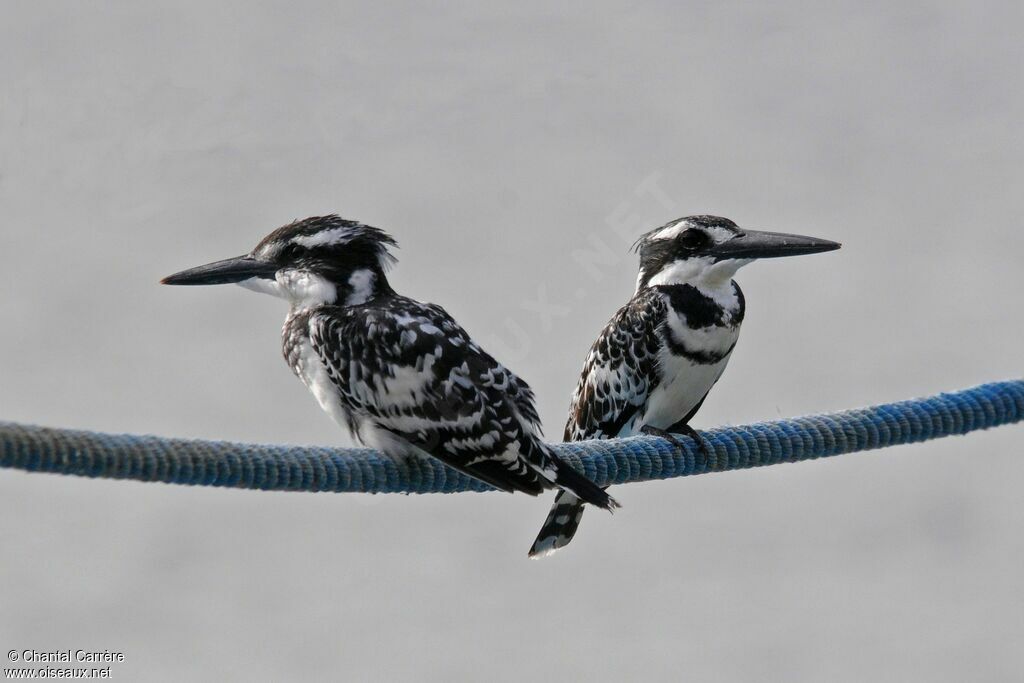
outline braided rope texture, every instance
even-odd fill
[[[490,486],[457,472],[431,458],[391,459],[373,450],[248,444],[67,430],[0,422],[0,467],[90,477],[267,490],[390,493],[446,493],[493,490]],[[558,454],[601,486],[748,468],[820,458],[964,434],[1024,420],[1024,379],[985,384],[956,392],[847,411],[707,430],[701,433],[711,447],[710,457],[703,458],[692,438],[680,437],[682,452],[663,438],[646,436],[555,444]]]

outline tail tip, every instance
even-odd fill
[[[552,555],[569,542],[558,536],[549,536],[543,539],[538,538],[528,552],[528,558],[532,560],[539,560]]]

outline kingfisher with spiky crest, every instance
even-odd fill
[[[398,243],[382,230],[334,215],[297,220],[270,233],[248,254],[189,269],[167,277],[161,282],[172,285],[207,285],[232,283],[285,299],[291,306],[283,328],[283,354],[289,366],[310,390],[323,410],[358,439],[391,457],[433,457],[455,469],[505,492],[521,491],[534,496],[553,486],[572,493],[573,497],[610,511],[618,506],[613,497],[561,460],[541,439],[539,419],[531,387],[485,352],[441,306],[421,303],[396,293],[389,284],[385,272],[396,261],[389,249]]]
[[[612,317],[593,345],[587,357],[572,400],[563,440],[607,439],[642,434],[658,435],[682,447],[674,433],[695,438],[700,451],[707,455],[707,446],[689,423],[724,370],[736,344],[745,310],[744,295],[733,278],[739,268],[755,260],[829,251],[841,248],[839,243],[811,237],[742,229],[730,220],[716,216],[696,215],[675,220],[643,235],[634,246],[641,259],[634,297]],[[548,555],[571,542],[580,522],[585,502],[569,491],[560,491],[529,553],[533,559]]]

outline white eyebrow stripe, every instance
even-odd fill
[[[293,238],[292,241],[297,244],[304,247],[309,248],[320,246],[332,246],[344,243],[350,241],[353,237],[356,231],[349,227],[341,227],[320,231],[311,235],[300,235]]]
[[[686,229],[693,226],[690,222],[684,219],[672,225],[667,226],[652,235],[649,239],[653,240],[673,239]]]
[[[724,242],[735,236],[735,233],[725,228],[714,226],[704,226],[698,225],[686,220],[681,220],[675,224],[665,227],[650,237],[651,240],[660,240],[673,239],[686,230],[693,227],[699,228],[708,234],[714,243],[719,244]]]

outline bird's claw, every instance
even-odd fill
[[[698,453],[697,465],[704,469],[708,469],[711,461],[712,450],[707,440],[696,430],[688,424],[673,425],[672,430],[691,438],[696,442]],[[681,454],[685,452],[683,444],[670,431],[645,425],[640,430],[645,434],[662,438],[673,444]]]
[[[647,425],[644,425],[640,431],[646,435],[659,437],[668,441],[676,447],[681,452],[685,451],[683,444],[671,433],[669,431]]]

